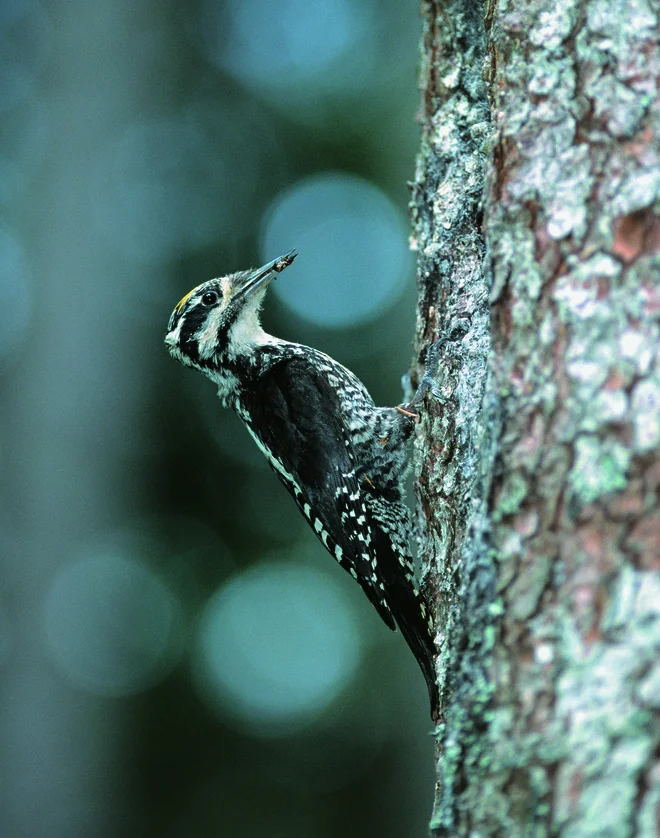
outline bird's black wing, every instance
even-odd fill
[[[237,411],[275,472],[291,494],[317,536],[335,559],[357,580],[385,623],[394,631],[395,623],[385,597],[385,591],[377,563],[370,516],[365,507],[360,475],[350,433],[343,419],[336,387],[328,381],[328,372],[341,376],[345,375],[344,369],[312,364],[306,357],[294,356],[277,362],[241,393]]]

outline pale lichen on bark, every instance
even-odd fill
[[[493,634],[488,632],[494,619],[495,571],[485,540],[485,503],[496,422],[484,422],[489,343],[489,305],[481,206],[490,117],[484,81],[485,37],[482,4],[448,3],[442,16],[439,3],[426,2],[422,70],[422,147],[418,160],[413,197],[413,244],[418,253],[420,299],[416,340],[418,363],[413,369],[413,383],[422,376],[426,348],[444,339],[433,389],[425,400],[417,441],[417,490],[421,519],[420,551],[431,567],[427,582],[437,605],[440,644],[439,681],[445,717],[437,729],[439,778],[434,824],[450,826],[454,818],[458,790],[474,758],[477,732],[482,729],[490,695],[488,670]]]
[[[652,110],[659,70],[657,15],[644,0],[598,0],[557,4],[541,0],[529,6],[500,1],[490,33],[497,137],[493,188],[485,214],[494,270],[494,352],[504,422],[493,511],[504,618],[495,656],[497,681],[490,735],[493,761],[484,796],[507,817],[494,819],[484,807],[481,822],[523,836],[533,820],[539,833],[584,836],[657,835],[659,715],[638,694],[660,652],[660,581],[657,574],[659,533],[648,523],[657,520],[658,456],[658,321],[657,202],[660,197],[657,109]],[[638,527],[648,540],[636,548],[629,535]]]
[[[470,330],[448,344],[418,437],[421,552],[432,560],[428,587],[436,591],[443,644],[439,671],[446,716],[439,732],[438,792],[433,823],[437,835],[651,837],[660,833],[660,512],[660,280],[660,150],[658,12],[649,0],[540,0],[482,5],[466,1],[425,3],[422,138],[413,216],[420,266],[418,349],[442,336],[458,318],[466,318]],[[490,344],[479,202],[484,168],[489,176],[483,215],[492,272],[493,349],[490,378],[484,360]],[[486,93],[491,97],[494,139],[490,148]]]

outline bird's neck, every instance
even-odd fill
[[[287,354],[287,349],[291,344],[267,333],[260,327],[249,332],[250,338],[243,340],[243,336],[239,333],[239,339],[228,343],[225,349],[216,358],[215,362],[203,371],[218,386],[218,394],[224,406],[233,406],[241,391],[245,387],[256,386],[259,379],[271,366]]]

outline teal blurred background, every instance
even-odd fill
[[[327,351],[359,374],[381,405],[401,402],[400,377],[409,364],[415,308],[414,267],[407,243],[407,187],[414,171],[418,8],[413,0],[237,0],[158,3],[4,0],[0,4],[0,371],[2,382],[0,449],[2,481],[0,624],[1,835],[5,838],[88,838],[92,836],[245,836],[413,838],[424,835],[432,791],[430,724],[424,682],[400,635],[390,634],[353,581],[325,553],[234,416],[222,410],[210,382],[171,361],[162,343],[174,303],[193,286],[212,277],[263,263],[294,247],[301,255],[269,292],[264,318],[267,330]]]

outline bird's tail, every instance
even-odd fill
[[[384,598],[397,625],[418,663],[427,685],[433,721],[438,721],[440,714],[440,700],[435,668],[436,648],[432,616],[428,604],[415,581],[412,560],[407,543],[402,536],[408,529],[408,511],[404,504],[390,501],[387,505],[376,506],[376,499],[372,499],[370,509],[374,524],[371,529],[375,553],[378,557],[378,568],[380,580],[384,588]]]
[[[401,632],[417,661],[426,682],[430,701],[431,716],[434,721],[438,721],[440,713],[439,693],[435,668],[435,659],[437,652],[434,637],[433,621],[427,604],[421,593],[405,577],[386,583],[386,597]]]

